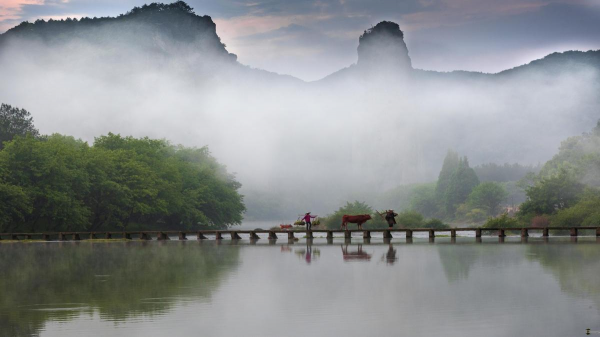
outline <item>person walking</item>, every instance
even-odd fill
[[[392,210],[387,210],[386,213],[385,219],[388,223],[389,228],[391,229],[396,223],[395,217],[399,215]]]
[[[303,218],[304,222],[306,223],[306,227],[308,231],[310,231],[312,226],[311,222],[311,218],[313,219],[317,217],[310,214],[312,212],[307,212]]]

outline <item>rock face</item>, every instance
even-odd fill
[[[408,54],[408,49],[403,39],[404,35],[397,23],[386,21],[382,21],[372,28],[366,31],[359,37],[358,56],[358,60],[357,65],[362,68],[377,69],[384,71],[395,70],[407,71],[412,70],[411,60]]]

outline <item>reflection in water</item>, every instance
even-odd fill
[[[524,245],[519,238],[506,238],[505,243],[499,244],[496,238],[485,238],[480,245],[472,238],[456,238],[456,245],[442,237],[430,245],[427,238],[415,238],[411,245],[402,240],[392,240],[394,244],[373,238],[371,245],[342,244],[342,262],[337,245],[328,245],[326,239],[291,245],[260,240],[255,245],[241,239],[234,244],[207,242],[92,243],[0,244],[0,336],[186,336],[193,335],[214,336],[259,335],[263,337],[328,336],[483,336],[575,336],[585,334],[585,328],[600,330],[599,312],[600,300],[600,244],[584,238],[573,244],[569,239],[551,238],[548,243],[533,237]],[[343,263],[357,260],[364,263]],[[382,259],[371,260],[373,255]]]
[[[397,258],[396,253],[397,255],[397,250],[395,249],[394,248],[392,244],[389,244],[388,250],[386,254],[385,253],[386,264],[393,265],[395,261],[396,263]]]
[[[347,245],[341,245],[342,252],[344,261],[370,261],[372,255],[367,253],[362,250],[362,245],[359,244],[357,250],[355,251],[348,251],[349,244],[345,244]]]
[[[166,244],[133,242],[115,243],[83,243],[0,244],[0,288],[2,292],[0,298],[0,336],[35,336],[47,320],[66,321],[82,314],[91,315],[96,312],[105,320],[125,321],[137,316],[149,314],[157,315],[164,314],[183,296],[199,299],[209,297],[226,272],[238,264],[238,249],[223,249],[210,245],[203,245],[196,242],[170,242]]]

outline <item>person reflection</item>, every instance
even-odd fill
[[[307,245],[306,253],[305,255],[305,259],[307,264],[310,264],[312,260],[312,247],[311,245]]]
[[[348,245],[346,244],[345,246],[341,245],[342,252],[344,261],[368,261],[371,259],[371,255],[367,253],[362,250],[362,245],[358,245],[358,250],[356,251],[348,251]]]
[[[396,252],[397,254],[397,250],[395,249],[394,248],[392,244],[390,244],[387,252],[385,256],[386,260],[386,264],[394,264],[394,263],[397,259]]]

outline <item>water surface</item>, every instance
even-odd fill
[[[471,238],[458,238],[454,244],[447,238],[437,238],[434,244],[425,239],[416,239],[411,243],[396,238],[389,242],[374,238],[368,245],[358,238],[347,244],[342,238],[329,245],[325,239],[315,239],[311,245],[303,240],[290,244],[284,239],[271,244],[266,240],[221,241],[120,242],[0,243],[0,336],[385,336],[584,336],[586,327],[600,331],[600,245],[595,238],[579,238],[576,243],[566,238],[531,238],[524,244],[517,238],[508,238],[502,244],[495,238],[484,238],[481,244]]]

